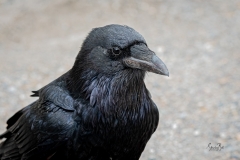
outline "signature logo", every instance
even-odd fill
[[[212,143],[209,143],[207,147],[208,150],[209,148],[209,151],[220,151],[225,148],[224,147],[224,146],[221,145],[221,143],[217,143],[216,145],[212,145]]]

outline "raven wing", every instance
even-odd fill
[[[73,118],[74,109],[73,106],[73,100],[66,90],[59,86],[51,85],[38,92],[40,99],[36,101],[18,112],[7,121],[7,131],[0,136],[0,138],[6,138],[6,140],[0,144],[0,159],[2,160],[13,159],[11,160],[28,159],[46,159],[56,153],[58,149],[66,143],[71,136],[74,131],[75,122]]]

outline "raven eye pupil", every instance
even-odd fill
[[[118,47],[114,47],[113,49],[112,47],[112,51],[113,55],[118,55],[122,52],[121,51]]]

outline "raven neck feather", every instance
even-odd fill
[[[149,99],[150,95],[144,83],[145,72],[141,70],[127,69],[123,70],[119,72],[114,75],[105,75],[96,72],[89,69],[79,70],[73,68],[73,69],[68,82],[68,88],[70,92],[74,98],[80,98],[85,100],[93,107],[97,106],[103,109],[106,108],[116,110],[122,110],[123,108],[126,110],[132,109],[136,109],[142,105],[146,102],[146,98]]]

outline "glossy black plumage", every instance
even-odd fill
[[[40,160],[49,159],[53,160],[58,159],[101,160],[138,160],[146,144],[157,127],[159,118],[158,109],[152,100],[143,80],[146,71],[154,72],[159,74],[168,75],[167,69],[163,62],[151,51],[149,50],[143,37],[130,27],[118,25],[109,25],[104,27],[94,29],[85,40],[72,69],[54,81],[39,90],[34,92],[33,96],[39,97],[39,99],[18,112],[7,121],[7,131],[0,136],[0,138],[6,138],[6,140],[0,144],[0,160],[4,160],[11,159],[15,160],[24,159],[34,159]]]

